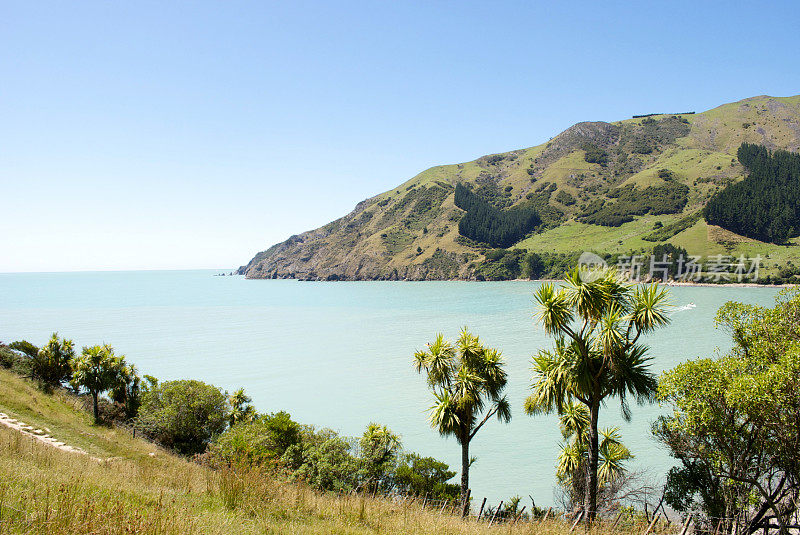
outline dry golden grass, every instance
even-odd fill
[[[112,534],[135,533],[153,534],[312,533],[326,534],[407,533],[444,535],[498,533],[516,534],[567,535],[570,525],[564,520],[552,519],[543,524],[526,521],[490,526],[485,522],[467,520],[401,500],[320,493],[304,485],[287,482],[271,473],[249,468],[214,470],[166,452],[147,442],[127,436],[124,431],[95,426],[62,395],[48,396],[32,389],[27,382],[0,372],[0,411],[5,412],[13,405],[15,414],[31,413],[40,425],[55,428],[94,443],[94,451],[104,451],[106,460],[99,462],[87,456],[61,451],[6,428],[0,428],[0,533],[65,534]],[[643,533],[644,526],[637,524],[610,529],[599,525],[591,531],[597,535]],[[21,396],[35,404],[36,410],[30,411],[20,405],[18,396],[12,403],[8,395]]]
[[[708,225],[708,241],[715,243],[751,243],[755,244],[764,243],[757,240],[740,235],[739,235],[715,225]]]
[[[475,534],[490,533],[564,535],[570,530],[567,522],[556,519],[542,524],[525,521],[488,527],[487,523],[461,519],[417,504],[360,496],[339,496],[317,492],[303,485],[286,483],[265,472],[247,469],[215,471],[167,454],[158,455],[154,458],[132,460],[118,459],[100,463],[83,456],[63,452],[34,441],[8,429],[0,429],[0,533],[95,534],[140,533],[166,534],[293,533],[325,533],[360,534],[364,533]],[[615,528],[614,533],[642,533],[644,525]],[[598,535],[612,532],[601,526],[591,530]]]

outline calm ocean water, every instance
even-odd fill
[[[533,495],[538,505],[554,502],[554,468],[560,438],[555,417],[527,417],[521,408],[530,384],[530,357],[540,348],[549,347],[551,342],[533,320],[535,282],[472,283],[460,282],[355,282],[337,283],[266,280],[253,281],[238,277],[212,277],[213,271],[166,271],[158,272],[119,272],[0,274],[0,341],[26,339],[39,345],[55,330],[81,345],[109,342],[143,372],[165,379],[198,378],[229,390],[244,386],[261,412],[287,410],[299,422],[331,427],[347,435],[359,435],[370,421],[385,424],[402,436],[404,448],[443,459],[453,467],[460,467],[460,451],[454,440],[442,438],[428,426],[425,410],[432,402],[423,379],[412,368],[412,354],[440,332],[454,339],[463,325],[480,335],[486,344],[502,349],[510,377],[508,392],[514,414],[510,425],[488,422],[473,442],[472,454],[478,457],[471,472],[473,495],[496,501],[514,495]],[[654,369],[660,372],[688,358],[710,355],[731,345],[726,333],[714,329],[713,318],[718,307],[730,299],[769,306],[777,290],[768,288],[673,288],[673,324],[648,338]],[[618,403],[611,401],[601,416],[601,425],[620,425],[624,441],[636,457],[633,466],[661,479],[672,462],[650,436],[650,424],[662,410],[659,406],[636,407],[632,423],[621,421]],[[691,301],[696,308],[680,309]]]

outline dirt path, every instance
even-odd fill
[[[62,451],[84,455],[88,455],[88,453],[80,448],[71,446],[59,441],[51,436],[48,429],[44,427],[44,430],[35,428],[0,412],[0,425],[2,425],[49,446],[56,448]]]

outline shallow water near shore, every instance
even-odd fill
[[[486,496],[493,502],[516,495],[533,495],[538,506],[554,503],[554,469],[560,437],[556,416],[527,417],[521,407],[530,387],[530,356],[553,343],[534,321],[533,293],[541,283],[524,281],[483,283],[453,282],[302,282],[287,280],[246,280],[242,277],[214,277],[215,270],[0,274],[0,341],[25,339],[40,345],[54,331],[75,341],[77,346],[108,342],[143,372],[163,379],[198,378],[229,390],[244,386],[261,412],[286,410],[299,422],[334,428],[346,435],[359,436],[370,421],[383,423],[402,436],[404,448],[444,460],[458,471],[461,451],[453,438],[442,438],[428,425],[426,410],[432,402],[423,377],[414,373],[412,354],[441,332],[453,340],[463,325],[480,335],[485,344],[501,349],[506,359],[513,419],[510,425],[488,422],[473,441],[471,454],[477,457],[470,474],[474,498]],[[770,306],[778,288],[726,287],[672,287],[672,325],[647,337],[654,371],[661,372],[689,358],[708,356],[730,347],[728,333],[714,328],[713,317],[719,306],[730,300]],[[620,425],[623,440],[635,456],[632,468],[645,470],[661,481],[673,461],[651,437],[650,424],[664,409],[657,406],[635,407],[630,424],[621,420],[618,402],[611,400],[601,414],[601,426]]]

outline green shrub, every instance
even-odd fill
[[[608,202],[603,199],[597,199],[588,204],[586,208],[578,215],[577,219],[585,223],[607,226],[619,226],[626,222],[632,221],[634,216],[639,216],[649,213],[653,215],[680,213],[684,208],[688,200],[688,185],[672,182],[657,186],[649,186],[643,189],[638,189],[631,184],[611,191],[606,194],[617,202]]]
[[[301,440],[297,443],[289,446],[282,457],[284,464],[292,471],[291,478],[305,481],[312,486],[321,490],[350,491],[358,487],[359,460],[352,454],[352,447],[350,443],[333,430],[327,429],[316,430],[309,426],[303,428],[301,432]]]
[[[653,152],[654,148],[653,143],[645,139],[638,139],[634,141],[631,151],[638,154],[649,154]]]
[[[119,371],[119,374],[110,391],[109,396],[114,402],[122,407],[125,420],[129,420],[137,416],[139,407],[141,403],[141,378],[138,374],[135,366],[126,364],[122,356],[122,365]]]
[[[263,415],[252,421],[242,421],[231,427],[219,436],[215,437],[209,447],[209,452],[213,459],[232,465],[243,463],[257,465],[263,465],[278,461],[289,447],[296,444],[300,441],[300,425],[292,420],[288,413],[282,411],[274,414]]]
[[[4,345],[0,345],[0,366],[7,369],[12,368],[20,357],[12,350],[8,346]]]
[[[156,384],[144,391],[141,405],[135,426],[147,436],[165,446],[182,454],[191,454],[202,453],[213,438],[225,430],[230,410],[227,397],[219,388],[196,380],[177,380]]]
[[[484,262],[479,265],[476,270],[476,277],[480,280],[509,280],[519,278],[522,270],[522,262],[526,251],[518,249],[511,250],[501,249],[494,249],[486,252]]]
[[[395,472],[394,478],[396,489],[402,493],[408,493],[419,496],[428,495],[430,499],[439,500],[446,499],[451,500],[459,498],[460,487],[456,484],[448,483],[457,473],[450,470],[448,465],[431,457],[422,457],[416,453],[402,454]]]
[[[576,199],[569,193],[565,191],[561,190],[556,194],[555,199],[556,201],[566,206],[572,205],[576,203]]]
[[[11,349],[22,353],[31,358],[33,358],[37,355],[39,351],[38,347],[25,340],[16,341],[7,346]]]
[[[574,267],[577,263],[580,253],[555,253],[526,251],[521,249],[506,250],[501,249],[487,251],[484,261],[477,265],[474,272],[477,280],[509,280],[523,277],[531,279],[552,278],[557,278],[562,276]]]
[[[681,258],[686,263],[689,259],[688,251],[684,248],[667,243],[655,245],[652,251],[652,256],[655,262],[662,263],[666,257],[667,267],[667,278],[674,278],[679,275],[678,270],[681,265],[680,262]],[[654,278],[659,278],[663,276],[663,272],[659,271],[653,273]],[[666,267],[662,265],[658,267]]]
[[[595,145],[596,144],[588,143],[582,146],[582,148],[585,152],[584,159],[587,163],[597,163],[604,167],[608,164],[608,153]]]
[[[532,280],[540,278],[544,271],[544,264],[540,255],[535,252],[528,252],[522,261],[521,271],[524,277]]]

